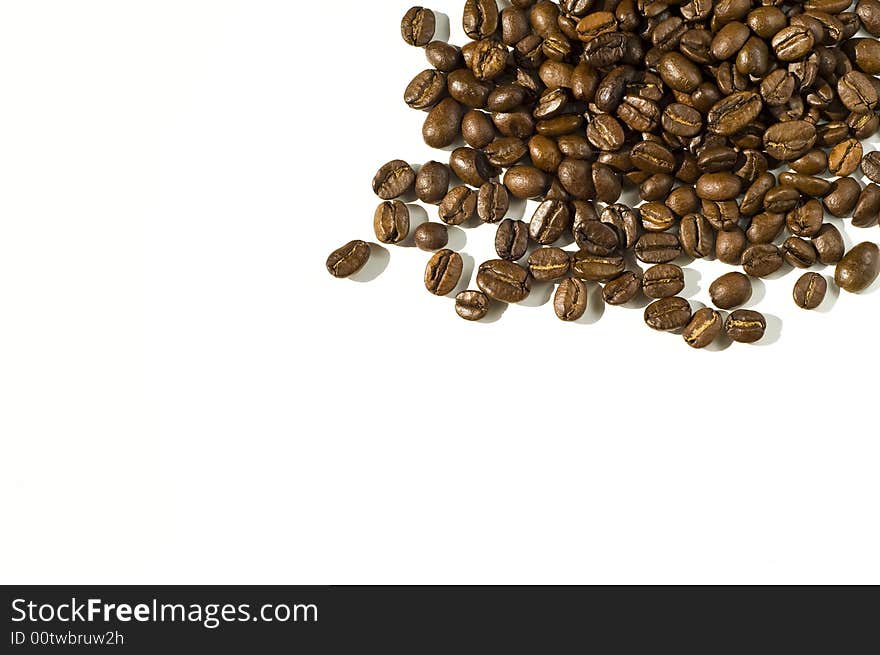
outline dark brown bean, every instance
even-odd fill
[[[561,282],[554,295],[554,310],[558,318],[563,321],[570,322],[579,320],[585,313],[589,301],[587,285],[583,281],[573,278],[567,278]]]
[[[745,272],[749,275],[755,277],[766,277],[774,273],[780,269],[784,262],[780,251],[778,247],[772,244],[753,244],[747,248],[743,253],[742,260],[742,265]]]
[[[374,214],[374,231],[378,240],[383,243],[394,244],[401,242],[408,236],[410,227],[410,217],[408,207],[398,199],[381,203],[377,208]]]
[[[326,263],[326,268],[331,275],[337,278],[346,278],[358,272],[366,264],[369,259],[371,254],[371,250],[370,246],[367,242],[359,240],[354,240],[335,250],[328,256]]]
[[[516,264],[506,260],[501,259],[487,261],[480,265],[477,276],[477,286],[489,297],[499,301],[511,304],[521,302],[529,295],[531,288],[531,278],[527,270]]]
[[[569,254],[560,248],[554,247],[544,247],[537,249],[531,253],[528,259],[528,269],[534,279],[541,282],[546,282],[555,280],[564,277],[568,274],[570,265],[570,259]]]
[[[444,296],[452,292],[458,284],[463,270],[463,260],[459,254],[444,248],[433,255],[426,266],[424,278],[425,287],[431,293],[438,296]]]
[[[745,304],[752,297],[752,284],[749,277],[739,272],[730,272],[718,278],[710,285],[709,293],[714,305],[721,309],[730,309]]]
[[[730,314],[725,322],[725,330],[729,338],[733,341],[741,343],[754,343],[760,340],[764,337],[767,325],[766,320],[762,314],[751,310],[736,310]]]
[[[695,312],[683,332],[682,335],[686,343],[693,348],[698,349],[704,348],[712,344],[720,333],[723,327],[723,321],[720,314],[710,308],[702,308]]]
[[[692,308],[686,299],[678,297],[670,297],[658,300],[652,303],[645,309],[644,318],[646,324],[654,330],[665,331],[673,331],[686,327],[692,318]]]
[[[438,250],[446,247],[448,243],[448,230],[445,224],[433,222],[425,222],[416,227],[413,233],[415,245],[421,250],[430,251]]]
[[[490,306],[490,300],[485,294],[479,291],[469,290],[462,292],[456,296],[455,303],[455,309],[457,314],[465,320],[472,322],[482,320],[488,313]]]
[[[827,290],[827,282],[824,276],[814,272],[808,272],[799,278],[793,289],[793,298],[796,305],[802,309],[811,310],[816,309],[824,300]]]

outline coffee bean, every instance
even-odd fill
[[[712,254],[715,246],[715,232],[708,220],[703,215],[694,213],[688,215],[683,218],[680,225],[679,238],[682,249],[689,256],[696,259],[707,257]]]
[[[661,119],[661,109],[653,100],[636,95],[625,95],[617,110],[617,115],[625,125],[634,131],[649,132],[656,129]]]
[[[460,293],[456,296],[455,303],[455,309],[457,314],[466,321],[478,321],[484,318],[487,314],[489,310],[490,302],[489,298],[483,293],[478,291],[469,290]]]
[[[409,235],[410,221],[409,210],[405,204],[397,200],[382,202],[377,208],[374,214],[374,230],[377,238],[381,243],[395,244],[405,239]]]
[[[816,142],[816,127],[808,122],[800,120],[792,120],[790,121],[777,123],[769,127],[764,134],[763,141],[767,154],[781,161],[791,161],[799,158],[811,149]]]
[[[468,37],[475,40],[489,37],[497,31],[499,22],[499,13],[495,0],[466,0],[464,7],[462,23],[464,30]]]
[[[630,271],[626,271],[605,284],[603,291],[603,297],[606,304],[616,306],[623,305],[634,299],[641,289],[641,280],[636,274]]]
[[[636,256],[640,261],[651,264],[666,263],[670,262],[677,258],[681,253],[681,245],[677,235],[668,233],[649,233],[640,237],[635,247]]]
[[[838,144],[832,148],[828,155],[828,170],[832,175],[844,177],[854,173],[858,168],[862,158],[863,150],[861,143],[856,139],[850,138]]]
[[[835,282],[843,289],[851,293],[858,293],[869,287],[876,279],[880,270],[880,250],[876,244],[869,242],[859,244],[846,253],[837,265],[835,273]]]
[[[497,170],[489,163],[482,151],[467,147],[463,147],[455,149],[450,157],[450,168],[464,183],[473,187],[479,187],[486,183],[497,174]]]
[[[422,131],[424,140],[427,145],[434,148],[444,148],[452,144],[459,135],[463,111],[462,106],[452,98],[445,98],[430,110],[425,120]]]
[[[337,278],[346,278],[358,272],[366,264],[370,257],[371,253],[370,245],[366,242],[359,240],[354,240],[332,252],[327,259],[326,264],[326,268],[331,275]]]
[[[460,225],[474,216],[476,212],[477,197],[475,192],[471,189],[463,185],[456,187],[449,191],[439,205],[438,215],[443,222],[449,225]]]
[[[717,172],[715,173],[707,173],[703,175],[698,179],[696,189],[697,194],[700,198],[715,201],[721,201],[730,200],[736,198],[740,193],[742,185],[742,180],[737,176],[731,173],[725,172]]]
[[[531,288],[531,278],[527,270],[510,261],[501,259],[487,261],[480,265],[477,276],[477,284],[480,289],[491,298],[499,301],[512,304],[520,302],[529,295]]]
[[[529,233],[528,226],[525,222],[509,219],[505,219],[499,224],[495,238],[495,247],[497,255],[502,259],[514,261],[520,259],[525,255],[528,245]]]
[[[714,305],[721,309],[730,309],[745,304],[752,297],[752,285],[749,277],[739,272],[730,272],[718,278],[710,285],[709,293]]]
[[[832,191],[832,183],[825,179],[813,176],[809,176],[794,172],[784,172],[779,175],[779,182],[781,186],[787,186],[795,189],[802,194],[811,197],[823,197]]]
[[[840,101],[851,111],[857,113],[869,113],[877,107],[878,101],[878,93],[870,78],[863,73],[855,70],[847,73],[838,79],[837,88]]]
[[[764,198],[767,192],[774,188],[776,181],[775,177],[772,173],[766,172],[757,177],[754,181],[746,190],[740,205],[740,211],[743,216],[753,216],[762,210],[764,202]]]
[[[816,309],[824,300],[827,290],[827,282],[824,276],[814,272],[809,272],[801,276],[794,286],[793,293],[793,298],[796,305],[803,309],[809,310]]]
[[[529,255],[528,262],[529,271],[534,279],[540,282],[546,282],[555,280],[564,277],[568,274],[570,265],[570,258],[569,254],[560,248],[554,247],[543,247],[534,251]]]
[[[754,33],[763,38],[767,39],[773,36],[787,24],[787,19],[785,15],[778,7],[772,6],[761,6],[750,11],[747,18],[747,23]]]
[[[769,212],[774,213],[781,213],[790,211],[795,208],[801,199],[800,192],[793,187],[784,185],[773,188],[764,195],[764,209]]]
[[[619,236],[615,228],[610,225],[594,220],[589,220],[576,223],[573,229],[573,234],[578,247],[591,254],[599,256],[609,256],[615,254],[620,247]]]
[[[503,183],[514,197],[522,199],[534,198],[544,194],[550,186],[550,181],[545,173],[532,166],[514,166],[509,168],[504,176]]]
[[[852,224],[856,227],[868,227],[877,221],[880,210],[880,186],[871,182],[862,190],[853,212],[853,217]]]
[[[666,199],[665,203],[677,216],[682,217],[698,212],[700,205],[699,199],[693,187],[687,186],[682,186],[673,190]]]
[[[448,231],[445,224],[433,222],[425,222],[417,226],[413,233],[415,245],[420,249],[426,251],[433,251],[445,248],[448,243]]]
[[[722,232],[738,229],[738,224],[741,217],[737,203],[733,200],[720,201],[702,200],[702,213],[706,218],[714,229]]]
[[[645,271],[642,284],[645,295],[651,298],[657,299],[674,296],[683,290],[685,286],[684,272],[680,267],[672,264],[660,264],[651,267]]]
[[[613,279],[623,273],[625,264],[623,258],[619,256],[598,256],[582,250],[574,254],[571,263],[572,276],[579,279],[591,281],[605,281]]]
[[[467,144],[473,148],[480,149],[484,148],[490,144],[496,137],[495,127],[488,115],[481,111],[472,109],[465,113],[462,119],[461,128],[462,137]]]
[[[703,121],[702,116],[699,111],[687,105],[680,103],[671,103],[663,112],[661,121],[664,128],[669,132],[677,136],[690,137],[698,135],[701,131],[703,127]]]
[[[579,320],[584,314],[586,310],[588,302],[588,290],[587,286],[583,281],[573,278],[567,278],[561,282],[554,295],[554,310],[558,318],[563,321],[570,322]]]
[[[821,203],[817,200],[813,199],[798,207],[789,212],[786,216],[786,224],[793,235],[801,237],[811,237],[817,234],[822,225],[824,213]]]
[[[445,73],[432,69],[423,71],[414,77],[407,87],[404,93],[404,99],[407,105],[414,109],[421,110],[428,109],[436,105],[447,95],[447,81]]]
[[[412,7],[407,11],[402,20],[400,28],[402,37],[407,44],[419,47],[425,46],[430,42],[434,35],[435,29],[435,16],[432,10],[421,7]]]
[[[670,297],[657,300],[645,308],[644,317],[646,324],[654,330],[665,331],[673,331],[686,327],[692,318],[692,309],[687,300],[679,297]]]
[[[749,344],[759,341],[764,337],[766,330],[766,320],[762,314],[751,310],[736,310],[730,314],[725,322],[724,328],[728,336],[732,341]]]
[[[509,208],[509,197],[506,188],[499,183],[487,182],[480,187],[477,198],[477,213],[481,220],[488,223],[498,223],[503,219]]]
[[[494,39],[487,38],[467,44],[462,50],[466,65],[472,70],[476,79],[483,81],[493,80],[504,72],[508,61],[508,50],[502,43]]]
[[[456,69],[462,64],[461,57],[461,53],[459,48],[441,41],[433,41],[426,46],[425,51],[426,58],[431,66],[440,71],[448,73]]]
[[[737,266],[741,264],[744,252],[747,248],[748,244],[745,234],[738,226],[734,229],[716,232],[715,255],[718,260],[724,263]]]
[[[771,243],[777,238],[786,224],[786,214],[781,213],[763,212],[753,217],[751,224],[746,233],[749,242],[754,243]]]
[[[666,174],[654,174],[643,182],[640,186],[639,191],[639,196],[643,201],[654,202],[663,201],[667,199],[674,184],[675,180],[673,176]]]
[[[644,204],[639,208],[639,212],[643,228],[649,232],[664,232],[674,226],[676,222],[675,214],[664,204],[660,202],[649,202]]]
[[[766,277],[778,271],[782,266],[784,261],[778,247],[772,244],[755,244],[750,246],[743,252],[742,259],[742,265],[745,272],[752,277]]]
[[[439,204],[449,191],[450,178],[450,170],[446,165],[435,161],[431,161],[423,165],[416,176],[415,181],[415,191],[417,198],[423,202],[430,204]]]
[[[840,261],[844,254],[845,248],[843,239],[836,227],[830,224],[824,224],[816,235],[812,238],[812,242],[817,252],[818,259],[822,264],[827,265],[835,264]]]
[[[854,209],[861,193],[861,188],[858,182],[854,179],[850,177],[836,179],[833,183],[831,192],[823,198],[823,203],[827,211],[834,216],[841,218],[850,215]]]
[[[540,204],[533,215],[529,225],[529,235],[537,244],[546,245],[556,242],[571,225],[571,214],[567,203],[556,200],[547,200]]]
[[[693,314],[692,318],[683,331],[682,335],[686,343],[693,348],[698,349],[704,348],[712,344],[720,333],[723,326],[723,321],[721,316],[718,312],[708,308],[702,308]]]
[[[599,217],[601,222],[615,227],[620,235],[620,242],[623,247],[628,250],[634,247],[639,237],[640,229],[640,222],[639,217],[635,210],[621,204],[613,204],[605,207]]]
[[[444,249],[436,252],[431,258],[426,266],[424,278],[425,287],[431,293],[438,296],[444,296],[452,292],[458,284],[463,270],[463,260],[459,254],[448,249]]]
[[[782,245],[780,249],[785,262],[796,268],[808,268],[814,264],[817,258],[817,254],[815,249],[811,242],[797,237],[789,237]]]
[[[809,29],[799,25],[791,25],[782,29],[774,35],[771,41],[776,56],[780,61],[787,62],[797,61],[804,58],[812,50],[814,43],[814,38]]]
[[[611,151],[618,150],[624,144],[625,136],[623,129],[619,122],[612,116],[605,114],[600,114],[593,119],[588,125],[586,132],[587,137],[591,144],[602,150]]]
[[[495,166],[504,167],[509,167],[513,165],[528,153],[528,149],[524,142],[520,139],[515,137],[502,137],[496,139],[485,148],[484,152],[489,162]]]
[[[791,168],[800,173],[806,175],[818,175],[827,170],[827,157],[824,151],[820,149],[814,149],[807,152],[806,154],[790,163]]]
[[[861,163],[861,167],[863,174],[873,182],[880,183],[880,151],[871,151],[864,156]]]
[[[699,67],[678,52],[667,52],[659,59],[658,71],[663,81],[672,89],[680,92],[689,93],[695,90],[703,79]]]
[[[756,93],[744,91],[732,94],[718,101],[709,111],[707,117],[707,125],[709,130],[718,134],[729,135],[739,132],[754,121],[760,113],[763,106],[760,96]]]
[[[375,193],[384,200],[391,200],[404,194],[413,186],[415,179],[415,172],[409,164],[401,160],[393,160],[382,166],[373,178],[372,186]]]
[[[768,74],[762,81],[760,85],[760,92],[764,102],[767,106],[776,107],[784,105],[791,99],[796,87],[795,77],[780,67]]]
[[[663,173],[670,174],[674,172],[676,163],[675,157],[671,151],[661,144],[650,141],[642,141],[635,145],[630,152],[630,158],[632,162],[637,168],[652,174]]]

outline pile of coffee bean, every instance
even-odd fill
[[[375,175],[372,188],[382,201],[374,215],[374,233],[381,243],[398,244],[410,234],[409,209],[400,199],[411,193],[423,203],[436,205],[439,222],[424,222],[413,231],[415,245],[432,253],[423,278],[427,291],[443,297],[457,288],[463,269],[462,256],[448,248],[447,225],[496,224],[495,257],[478,265],[475,289],[456,296],[455,311],[467,321],[484,319],[492,303],[519,303],[529,295],[533,281],[558,283],[552,305],[561,321],[576,321],[584,315],[592,284],[600,284],[607,305],[627,305],[641,293],[653,301],[644,310],[644,322],[655,330],[678,331],[694,349],[710,345],[723,330],[735,342],[754,343],[765,336],[766,317],[742,307],[752,297],[752,279],[773,276],[785,266],[804,269],[836,265],[833,283],[853,294],[867,289],[880,273],[880,250],[869,240],[846,252],[841,232],[824,217],[848,218],[857,229],[876,225],[880,211],[880,152],[863,152],[862,142],[880,128],[880,41],[867,35],[880,35],[880,0],[836,0],[513,0],[501,11],[494,0],[466,0],[461,23],[470,41],[461,48],[433,39],[437,20],[433,10],[414,6],[402,17],[401,33],[406,44],[423,48],[430,67],[415,76],[403,93],[407,106],[426,113],[422,135],[429,147],[452,150],[448,163],[428,162],[417,170],[403,160],[388,161]],[[713,305],[694,312],[689,301],[679,296],[686,284],[682,263],[709,256],[743,270],[724,274],[708,288]],[[370,245],[354,240],[331,254],[326,267],[336,278],[352,275],[368,261]],[[795,282],[792,299],[801,309],[816,309],[826,296],[829,280],[811,270]],[[529,223],[506,217],[512,197],[540,202]],[[619,202],[627,187],[636,188],[640,202]],[[860,171],[869,182],[865,186],[850,175]]]

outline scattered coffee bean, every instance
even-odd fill
[[[331,275],[337,278],[346,278],[356,273],[366,264],[370,257],[371,251],[370,245],[366,242],[359,240],[354,240],[336,250],[331,253],[326,262],[326,268]]]
[[[534,279],[540,282],[546,282],[555,280],[564,277],[568,274],[570,265],[570,257],[568,252],[556,247],[545,247],[537,249],[530,254],[528,260],[528,269]]]
[[[653,299],[659,299],[674,296],[681,292],[685,286],[684,272],[679,266],[671,264],[660,264],[651,267],[645,271],[642,282],[643,290],[646,296]]]
[[[803,309],[811,310],[817,308],[824,300],[827,290],[827,282],[824,276],[814,272],[808,272],[799,278],[794,287],[793,292],[793,296],[795,304]]]
[[[724,328],[726,333],[731,340],[735,342],[750,344],[759,341],[764,337],[766,330],[766,318],[761,314],[751,310],[736,310],[730,314],[725,322]]]
[[[382,202],[377,208],[374,214],[374,230],[377,238],[381,243],[395,244],[405,239],[409,235],[410,223],[409,210],[405,204],[398,200]]]
[[[413,185],[415,181],[415,172],[409,164],[401,160],[394,160],[382,166],[374,177],[372,186],[375,193],[384,200],[390,200],[405,194]]]
[[[690,322],[692,315],[692,310],[688,301],[680,297],[669,297],[654,301],[645,309],[644,318],[647,325],[653,329],[663,331],[672,331],[684,328]]]
[[[487,261],[480,265],[477,276],[477,286],[489,297],[499,301],[511,304],[521,302],[529,295],[531,288],[531,278],[528,271],[520,266],[510,261],[500,259]]]
[[[488,314],[490,303],[489,298],[483,293],[479,291],[468,290],[460,293],[456,296],[455,303],[456,313],[462,318],[468,321],[478,321],[484,318]]]
[[[421,7],[413,7],[406,12],[401,22],[401,34],[405,42],[410,45],[420,47],[425,46],[430,42],[434,35],[435,29],[435,16],[432,10]]]
[[[413,234],[415,245],[420,249],[426,251],[433,251],[445,248],[448,243],[448,230],[445,224],[433,222],[425,222],[416,227]]]
[[[875,243],[863,242],[853,248],[838,262],[835,273],[835,282],[843,289],[851,293],[858,293],[869,287],[876,279],[880,270],[880,251]]]
[[[723,321],[720,314],[710,308],[702,308],[693,314],[692,318],[683,331],[682,335],[686,343],[693,348],[698,349],[704,348],[710,345],[719,335],[723,327]]]
[[[561,282],[556,291],[554,297],[554,310],[557,316],[560,320],[569,322],[579,320],[585,313],[588,302],[588,289],[586,284],[582,280],[571,278],[567,278]]]
[[[528,224],[523,222],[510,219],[505,219],[499,224],[495,238],[495,247],[498,257],[505,260],[514,261],[521,259],[525,254],[528,248],[529,230]]]
[[[444,296],[452,292],[458,284],[463,270],[463,260],[459,254],[444,248],[433,255],[426,266],[424,278],[425,286],[430,293],[439,296]]]
[[[721,276],[710,285],[709,293],[714,305],[721,309],[731,309],[745,304],[752,297],[752,284],[749,277],[739,272],[731,272]]]
[[[773,274],[781,268],[784,263],[782,255],[778,247],[772,244],[755,244],[750,246],[743,252],[742,261],[742,265],[745,272],[752,277],[766,277]]]

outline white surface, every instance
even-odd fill
[[[351,238],[373,239],[371,176],[387,159],[446,159],[420,142],[421,115],[400,100],[405,84],[427,63],[399,38],[400,1],[301,4],[289,1],[55,2],[3,3],[0,19],[3,142],[0,175],[0,498],[2,582],[349,583],[880,583],[878,511],[877,352],[880,293],[835,298],[833,312],[802,312],[789,299],[796,274],[758,286],[754,305],[782,330],[767,347],[734,346],[720,352],[692,352],[680,338],[647,330],[638,310],[608,308],[585,324],[564,325],[550,306],[511,308],[495,324],[467,324],[454,315],[452,300],[430,297],[421,282],[426,253],[392,246],[387,267],[372,283],[333,280],[323,269],[328,252]],[[493,229],[486,227],[457,237],[470,262],[491,258]],[[687,293],[707,303],[707,286],[727,266],[697,262]],[[451,17],[453,40],[461,44],[460,0],[432,3]],[[849,227],[847,245],[880,235]]]

